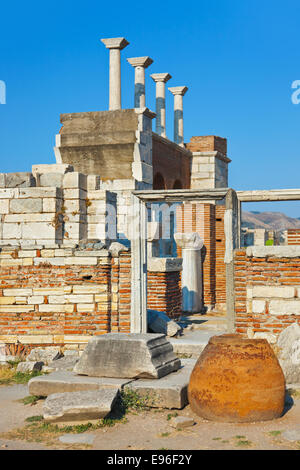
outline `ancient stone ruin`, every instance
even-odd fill
[[[266,338],[273,346],[282,332],[300,319],[300,248],[296,234],[290,234],[287,246],[257,246],[241,247],[241,203],[251,201],[300,200],[300,190],[236,191],[228,187],[228,172],[227,139],[216,136],[193,136],[189,142],[184,141],[183,97],[188,90],[166,71],[151,74],[156,90],[156,113],[146,107],[145,72],[156,63],[148,56],[127,58],[134,69],[133,109],[121,109],[121,51],[130,43],[124,38],[111,38],[101,40],[109,50],[109,110],[60,114],[61,128],[55,139],[53,164],[34,163],[29,172],[0,174],[0,341],[6,355],[22,355],[26,357],[33,348],[57,348],[65,352],[63,369],[76,365],[65,354],[71,350],[78,358],[89,342],[81,361],[92,344],[100,344],[102,334],[167,334],[175,353],[198,357],[212,335],[235,331],[248,338]],[[172,86],[168,88],[174,97],[174,125],[173,140],[167,137],[165,87],[169,80]],[[21,367],[50,367],[45,361],[28,360]],[[77,383],[74,373],[69,370],[69,379]],[[173,364],[172,375],[180,373]],[[84,379],[94,387],[96,382]],[[139,388],[141,378],[133,385]],[[43,362],[42,366],[27,363]],[[155,133],[151,128],[155,118]],[[186,341],[188,331],[191,339]]]

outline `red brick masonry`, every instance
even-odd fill
[[[294,322],[300,323],[300,257],[289,258],[270,256],[259,258],[246,255],[246,250],[237,250],[235,253],[235,279],[234,284],[235,296],[236,332],[246,335],[248,327],[252,329],[253,333],[270,333],[277,336],[282,330]]]

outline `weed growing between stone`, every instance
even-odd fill
[[[14,363],[3,366],[0,366],[0,385],[22,384],[26,384],[30,379],[37,376],[42,375],[42,372],[38,371],[35,371],[23,373],[21,372],[17,372],[16,367],[17,369],[17,362],[12,362]]]
[[[276,431],[271,431],[270,430],[269,435],[275,437],[279,436],[282,432],[283,431],[278,431],[274,430]]]
[[[18,400],[19,402],[24,404],[25,405],[34,405],[40,400],[44,398],[44,397],[32,395],[30,395]]]
[[[77,434],[108,427],[112,427],[119,423],[127,423],[126,414],[130,412],[136,412],[148,410],[152,399],[148,396],[141,397],[137,392],[127,389],[120,393],[117,405],[111,414],[95,423],[88,422],[84,424],[70,425],[61,425],[53,423],[49,423],[45,422],[42,415],[32,416],[27,418],[25,427],[16,429],[9,432],[1,434],[1,438],[25,440],[29,442],[42,442],[48,445],[57,445],[57,439],[60,435],[68,433]],[[35,403],[42,397],[34,396],[30,396],[20,400],[26,405]]]
[[[178,413],[176,412],[172,413],[170,413],[167,415],[167,419],[168,421],[172,419],[173,417],[177,417],[178,415]]]
[[[120,405],[125,415],[128,412],[133,410],[138,411],[149,410],[154,401],[154,397],[149,395],[142,396],[137,392],[129,388],[125,388],[121,393],[120,397],[121,401]]]

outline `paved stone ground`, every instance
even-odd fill
[[[300,424],[300,399],[295,399],[293,404],[287,406],[284,416],[276,420],[262,423],[243,424],[215,423],[204,420],[193,414],[189,406],[180,411],[154,410],[127,414],[127,423],[118,423],[113,427],[108,427],[92,431],[85,435],[92,434],[94,438],[93,445],[86,448],[113,450],[123,449],[132,450],[153,449],[157,450],[186,449],[208,449],[212,450],[225,449],[284,450],[300,449],[300,442],[292,442],[281,437],[285,431],[299,430]],[[27,417],[42,414],[42,400],[33,406],[21,404],[17,400],[28,395],[27,387],[18,385],[6,387],[0,387],[0,433],[6,432],[25,425],[24,421]],[[11,450],[28,449],[35,450],[50,449],[46,445],[39,443],[29,443],[25,441],[4,439],[0,435],[0,450]],[[180,430],[175,430],[167,416],[176,412],[181,416],[192,416],[196,422],[194,426]],[[68,448],[67,444],[62,444],[57,436],[57,443],[51,448],[64,449]],[[69,448],[77,448],[73,444]]]

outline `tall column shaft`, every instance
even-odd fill
[[[183,97],[188,89],[187,87],[173,87],[168,89],[174,96],[174,142],[181,146],[184,146],[183,122]]]
[[[109,77],[109,110],[114,110],[121,109],[121,74],[120,53],[120,49],[110,49]]]
[[[159,73],[155,74],[152,74],[151,77],[156,83],[156,133],[166,138],[166,115],[165,92],[165,84],[172,76],[167,73]]]
[[[121,109],[121,70],[120,51],[130,43],[124,38],[108,38],[106,39],[100,39],[110,51],[109,64],[109,110],[114,110]]]
[[[141,66],[137,66],[136,68],[135,66],[135,85],[134,100],[134,104],[135,108],[144,107],[145,107],[145,68]]]
[[[127,61],[134,67],[135,71],[134,99],[134,108],[142,108],[146,106],[145,91],[145,69],[153,63],[153,61],[150,57],[146,56],[144,57],[127,58]]]
[[[183,136],[183,99],[182,95],[175,95],[174,98],[174,141],[179,145],[183,144],[184,139]]]

